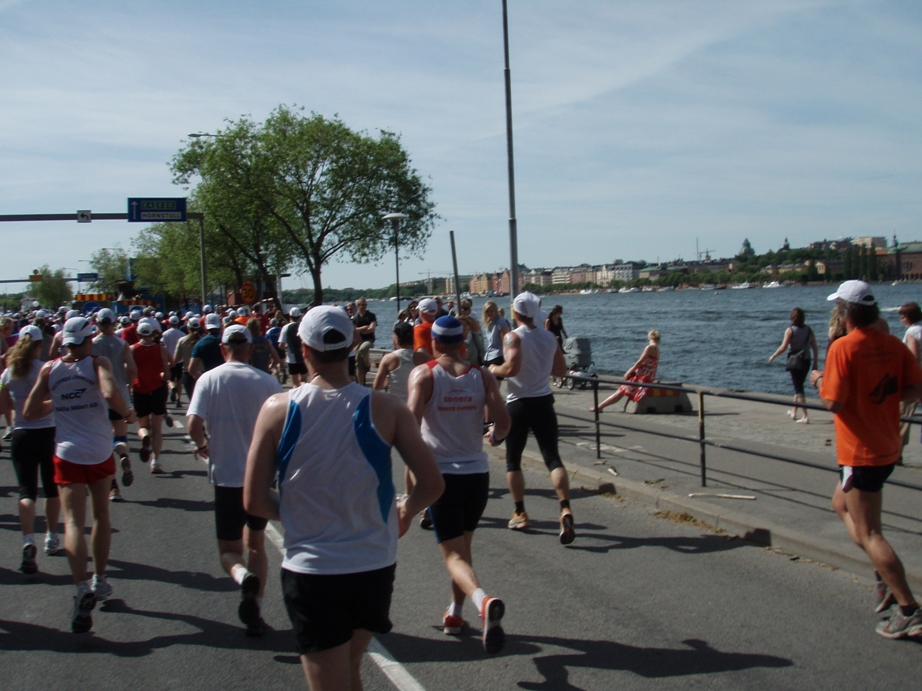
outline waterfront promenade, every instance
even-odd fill
[[[709,488],[698,486],[698,445],[649,436],[651,429],[697,436],[697,416],[631,416],[606,410],[602,418],[630,429],[605,430],[602,466],[595,458],[588,391],[557,390],[564,456],[572,473],[577,541],[566,549],[557,542],[556,502],[542,466],[526,467],[527,507],[535,525],[525,535],[505,529],[511,507],[503,476],[502,447],[491,450],[492,496],[474,542],[478,573],[487,589],[506,600],[508,643],[501,655],[487,657],[472,626],[459,639],[442,635],[439,624],[449,596],[447,576],[432,535],[414,526],[401,542],[392,616],[395,627],[363,665],[367,689],[590,689],[704,686],[711,688],[901,688],[918,668],[919,643],[883,640],[873,632],[869,568],[828,506],[835,474],[708,448]],[[28,579],[18,573],[19,549],[15,485],[7,448],[0,457],[0,676],[2,689],[65,689],[90,685],[98,689],[246,689],[303,688],[303,679],[274,574],[269,581],[264,614],[271,630],[260,640],[246,639],[236,618],[237,588],[221,571],[214,546],[211,488],[178,427],[166,431],[165,476],[151,476],[137,463],[135,485],[123,491],[128,502],[113,506],[112,599],[94,612],[94,633],[81,637],[69,633],[70,578],[64,557],[39,557],[40,574]],[[831,425],[821,412],[810,426],[791,424],[783,409],[708,398],[708,437],[834,465]],[[886,489],[885,527],[918,585],[920,538],[917,494]],[[896,477],[921,484],[917,439]],[[756,501],[687,498],[698,491],[756,495]],[[732,536],[754,531],[760,541],[770,535],[772,549]],[[270,547],[270,573],[277,574],[281,555]],[[599,480],[611,481],[618,495],[599,492]],[[394,662],[378,666],[385,651]],[[464,618],[477,620],[468,604]],[[705,524],[725,526],[726,535]]]

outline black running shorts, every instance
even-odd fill
[[[507,472],[521,471],[521,457],[526,445],[529,429],[533,432],[548,471],[563,467],[558,448],[558,425],[556,413],[554,409],[554,398],[552,394],[541,397],[518,399],[506,404],[511,420],[511,428],[505,440],[507,452]]]
[[[165,384],[149,393],[140,393],[135,391],[133,395],[134,407],[137,417],[142,418],[152,414],[161,416],[166,414],[167,394],[167,388]]]
[[[214,488],[215,492],[215,519],[217,540],[226,541],[236,541],[242,539],[244,526],[254,531],[264,531],[268,522],[266,519],[250,515],[243,508],[243,487],[225,487],[216,485]]]
[[[881,466],[839,466],[840,478],[845,491],[851,488],[857,489],[864,492],[875,493],[882,491],[884,484],[893,471],[895,464]]]
[[[299,652],[303,655],[331,649],[349,642],[356,630],[362,629],[377,633],[387,633],[393,628],[389,616],[396,564],[377,570],[347,574],[325,575],[296,573],[283,568],[281,572],[282,588],[284,600],[296,639]]]
[[[288,363],[288,370],[291,375],[306,375],[308,371],[307,370],[307,366],[303,361],[298,363]]]
[[[466,532],[474,532],[486,507],[489,494],[489,472],[473,474],[444,474],[445,490],[439,499],[428,508],[429,515],[432,520],[437,542],[441,543],[461,536]]]
[[[46,499],[58,498],[58,488],[54,481],[54,467],[53,460],[55,448],[55,427],[33,429],[14,429],[12,438],[10,451],[19,487],[19,499],[29,499],[33,501],[37,499],[38,480],[40,474]]]

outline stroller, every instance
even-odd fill
[[[594,364],[592,360],[590,338],[567,338],[563,344],[563,350],[569,374],[588,376],[596,379],[598,375],[593,372]],[[577,381],[570,377],[555,380],[558,388],[566,385],[569,390],[574,389]],[[585,389],[587,381],[579,381],[579,389]]]

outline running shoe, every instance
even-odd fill
[[[150,436],[145,436],[142,441],[142,445],[139,454],[140,459],[142,463],[147,463],[151,456],[151,441]]]
[[[172,418],[169,414],[165,414],[167,415],[164,415],[164,421],[167,427],[171,428],[174,426],[174,422]]]
[[[123,472],[121,480],[123,486],[128,487],[134,482],[134,474],[131,468],[129,456],[125,455],[120,455],[120,465]]]
[[[150,472],[153,474],[163,474],[164,472],[161,464],[157,458],[153,458],[151,461],[151,468]]]
[[[503,601],[498,598],[488,597],[483,600],[480,617],[482,622],[482,642],[487,653],[494,654],[502,650],[505,642],[505,634],[501,624],[505,609]]]
[[[60,542],[56,533],[47,533],[45,538],[44,547],[45,554],[50,556],[56,554],[60,551]]]
[[[448,609],[443,616],[443,631],[445,635],[460,635],[465,620],[460,616],[452,615]]]
[[[257,600],[260,584],[258,577],[252,573],[248,573],[241,584],[241,600],[238,610],[238,615],[241,621],[247,626],[248,634],[250,629],[258,627],[261,622],[259,606]]]
[[[114,485],[110,490],[109,497],[109,501],[115,503],[120,503],[125,502],[123,498],[118,487]]]
[[[99,574],[93,576],[92,587],[97,602],[102,602],[111,597],[113,590],[105,575],[97,575]]]
[[[92,627],[92,617],[91,612],[95,608],[96,600],[96,595],[85,581],[78,586],[76,595],[74,597],[74,608],[72,616],[72,633],[88,633]]]
[[[529,528],[530,526],[529,518],[527,512],[523,511],[524,512],[513,512],[512,516],[508,524],[508,528],[512,530],[523,530]]]
[[[431,516],[429,515],[428,508],[420,513],[420,520],[419,524],[421,529],[428,530],[432,530],[433,526]]]
[[[875,584],[875,613],[882,613],[891,608],[896,602],[895,597],[885,582],[878,580]]]
[[[787,409],[787,414],[790,419],[794,420],[796,416],[796,411],[793,409]]]
[[[262,636],[265,632],[265,624],[264,620],[260,617],[255,625],[247,625],[246,630],[246,635],[249,637],[258,637]]]
[[[560,521],[561,529],[559,537],[560,543],[564,545],[567,545],[573,542],[575,538],[575,534],[573,516],[571,511],[568,507],[561,510]]]
[[[895,607],[891,616],[887,621],[881,622],[877,625],[876,629],[877,633],[886,638],[894,639],[906,637],[907,636],[912,637],[922,634],[922,608],[917,607],[914,613],[908,616],[904,615],[899,607]]]
[[[35,545],[32,543],[26,543],[22,549],[22,560],[20,570],[23,574],[30,575],[37,573],[38,569],[36,558],[37,551]]]
[[[7,427],[7,430],[2,439],[7,442],[11,441],[13,436],[13,432],[12,428]]]
[[[805,416],[798,419],[796,421],[797,423],[802,424],[809,424],[809,419]]]

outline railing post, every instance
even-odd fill
[[[699,390],[698,392],[699,420],[699,436],[700,458],[701,487],[707,487],[706,466],[705,422],[704,401],[704,392]]]
[[[597,378],[593,378],[592,381],[594,404],[595,430],[597,460],[601,458],[601,447],[600,424],[599,412],[598,407],[599,403],[598,396],[598,390],[599,382]]]

